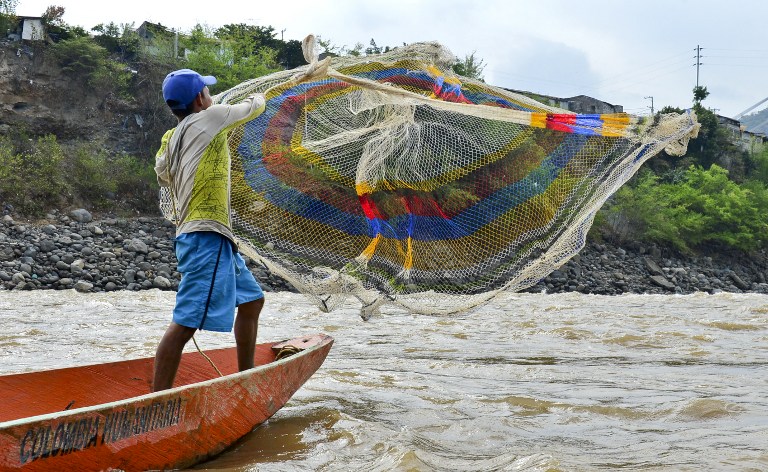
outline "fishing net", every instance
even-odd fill
[[[597,209],[650,157],[662,150],[680,155],[699,128],[693,113],[637,117],[624,114],[574,114],[451,72],[455,57],[437,43],[418,43],[376,56],[326,58],[318,62],[311,36],[304,42],[309,65],[254,79],[214,97],[217,103],[236,103],[252,93],[266,94],[266,112],[230,133],[232,224],[242,251],[281,276],[327,311],[353,296],[360,300],[365,319],[385,303],[394,303],[418,313],[450,313],[475,307],[502,291],[518,291],[535,284],[581,250]],[[165,194],[165,215],[172,216]]]

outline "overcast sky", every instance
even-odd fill
[[[20,16],[39,16],[49,4],[65,6],[64,22],[89,29],[100,23],[134,23],[136,27],[146,20],[186,32],[199,23],[215,28],[232,22],[274,27],[280,37],[300,40],[311,32],[339,46],[352,47],[359,42],[367,46],[372,37],[379,46],[397,46],[406,43],[437,40],[461,58],[473,52],[487,64],[483,75],[488,84],[562,97],[585,94],[613,104],[623,105],[627,113],[648,114],[652,99],[656,111],[667,104],[683,108],[691,106],[692,89],[696,84],[696,47],[702,46],[699,84],[706,86],[711,95],[703,104],[723,115],[733,116],[768,96],[768,2],[761,0],[525,0],[376,0],[207,1],[139,0],[117,1],[91,0],[20,0],[15,11]]]

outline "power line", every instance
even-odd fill
[[[729,51],[750,52],[763,52],[768,53],[768,49],[736,49],[714,48],[707,48],[708,50],[717,51]]]
[[[646,74],[661,69],[668,66],[657,67],[646,71],[644,69],[669,61],[673,59],[677,59],[684,55],[689,54],[689,50],[687,50],[658,61],[653,62],[649,64],[629,70],[607,78],[600,81],[599,84],[608,81],[612,81],[622,77],[630,74],[634,76]],[[679,60],[674,64],[669,65],[675,65],[681,61]]]
[[[628,81],[616,86],[604,89],[605,92],[618,91],[632,86],[641,84],[646,83],[652,81],[657,81],[659,77],[667,76],[668,75],[680,71],[684,69],[687,69],[691,66],[687,63],[682,66],[665,72],[656,74],[652,77],[644,79],[632,81]]]
[[[651,82],[658,82],[658,79],[691,67],[696,66],[696,87],[700,86],[702,66],[720,67],[759,68],[768,68],[768,54],[768,49],[744,49],[706,48],[707,52],[720,52],[720,54],[703,55],[704,46],[698,45],[693,49],[695,62],[692,64],[685,58],[691,50],[683,51],[632,69],[604,78],[590,85],[576,83],[572,81],[554,80],[550,77],[539,77],[530,75],[501,72],[497,72],[498,76],[526,81],[533,81],[537,84],[550,84],[567,85],[573,93],[598,92],[604,95]],[[521,84],[514,87],[518,88],[526,87]],[[737,62],[730,62],[731,59],[741,61]],[[708,62],[713,59],[718,62]],[[620,79],[627,76],[627,80]],[[604,84],[614,82],[608,86]]]
[[[709,55],[706,57],[713,58],[711,57],[721,58],[725,58],[744,59],[768,59],[768,56],[740,56],[720,55]]]
[[[632,86],[657,80],[661,76],[665,76],[683,69],[690,67],[689,59],[686,59],[691,50],[687,50],[658,61],[623,74],[622,75],[632,74],[632,80],[627,80],[599,90],[603,93],[615,92]],[[648,69],[648,67],[675,59],[677,59],[674,63],[666,64],[661,66]],[[598,90],[600,84],[605,83],[607,79],[598,83],[598,86],[591,87],[587,90]]]
[[[768,64],[749,64],[727,63],[711,63],[707,62],[702,64],[705,64],[703,65],[711,66],[744,67],[748,67],[763,68],[768,67]]]
[[[639,70],[632,74],[632,78],[636,79],[648,76],[656,76],[660,72],[662,72],[666,69],[684,64],[684,67],[688,67],[688,59],[682,59],[674,63],[651,69],[644,71]],[[605,83],[608,80],[604,80],[599,83]],[[673,69],[678,71],[679,68]]]
[[[538,82],[544,82],[567,85],[578,86],[581,84],[576,84],[572,82],[556,81],[558,80],[547,79],[540,77],[526,75],[522,74],[503,72],[494,72],[494,75],[497,75],[509,77],[517,77],[525,79],[530,79],[534,80]]]
[[[580,91],[594,91],[599,89],[601,85],[607,82],[614,82],[618,79],[624,76],[630,75],[635,79],[653,74],[654,79],[660,71],[664,75],[664,69],[677,66],[683,64],[688,68],[688,59],[684,59],[690,52],[690,50],[686,50],[657,61],[608,77],[597,82],[593,85],[582,84],[571,82],[558,81],[547,78],[532,76],[528,75],[503,72],[495,72],[496,75],[503,76],[510,78],[519,78],[533,80],[539,83],[550,83],[564,85],[568,85],[576,88]],[[661,65],[657,67],[652,67],[672,60],[676,60],[674,63]],[[636,79],[630,83],[639,83]],[[681,69],[675,68],[671,72]],[[607,90],[615,89],[613,86]],[[638,81],[643,83],[643,80]]]

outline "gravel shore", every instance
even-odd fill
[[[163,218],[142,217],[127,219],[108,218],[96,220],[85,210],[75,210],[67,215],[56,213],[50,214],[41,222],[21,223],[6,215],[0,225],[0,287],[10,290],[73,289],[83,292],[150,289],[175,290],[180,280],[172,245],[175,227]],[[614,247],[608,244],[590,243],[566,264],[526,291],[551,293],[573,291],[596,294],[646,293],[739,292],[768,293],[768,256],[765,252],[749,255],[737,254],[702,256],[682,256],[671,251],[651,246]],[[248,260],[249,266],[266,291],[295,291],[286,281],[272,274],[260,264]]]

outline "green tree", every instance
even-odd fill
[[[48,34],[54,38],[54,41],[77,38],[80,37],[90,37],[90,34],[84,28],[80,26],[66,25],[63,29],[60,34]]]
[[[4,35],[7,30],[15,30],[17,18],[16,15],[16,9],[18,5],[18,0],[0,0],[0,30]]]
[[[185,44],[189,49],[194,50],[200,47],[214,47],[219,45],[222,41],[216,38],[213,31],[206,25],[203,25],[198,23],[192,29],[185,40]]]
[[[321,48],[321,54],[336,56],[341,55],[343,48],[335,45],[329,40],[327,40],[318,35],[316,38],[317,45]]]
[[[66,9],[62,6],[52,5],[47,7],[45,11],[41,16],[41,20],[46,30],[47,35],[54,41],[57,41],[78,36],[89,36],[81,27],[71,27],[64,22],[63,17]]]
[[[466,55],[464,59],[454,63],[452,68],[455,73],[461,76],[483,81],[485,80],[482,75],[485,65],[482,59],[476,57],[476,52]]]
[[[357,42],[354,47],[350,49],[347,49],[346,46],[342,48],[342,53],[352,56],[361,56],[363,52],[364,46],[361,42]]]
[[[710,95],[710,94],[705,86],[698,86],[698,85],[693,88],[693,101],[695,105],[701,105],[699,104]]]
[[[372,37],[369,43],[369,47],[365,49],[365,55],[371,55],[380,54],[388,52],[392,49],[388,46],[384,46],[382,47],[378,45]]]
[[[759,184],[739,185],[728,178],[728,171],[713,164],[708,170],[698,166],[690,166],[680,183],[662,183],[657,175],[645,171],[634,186],[626,186],[619,190],[606,208],[605,220],[612,233],[620,238],[625,236],[672,245],[684,251],[716,244],[745,250],[749,250],[765,247],[768,240],[768,221],[764,216],[768,208],[764,187]]]
[[[20,0],[0,0],[0,14],[8,16],[16,16],[16,9]]]
[[[244,81],[258,77],[280,70],[277,63],[277,52],[269,48],[261,48],[256,53],[241,57],[237,59],[226,42],[222,47],[216,46],[208,46],[200,47],[189,54],[186,66],[192,69],[216,76],[218,82],[214,87],[214,92],[228,89]]]
[[[63,20],[63,16],[65,12],[65,7],[52,5],[47,7],[41,18],[44,25],[49,28],[62,28],[66,27],[66,23]]]
[[[279,50],[281,41],[275,38],[276,32],[272,26],[263,27],[261,26],[247,25],[242,24],[230,24],[222,26],[215,31],[214,36],[219,39],[226,41],[232,48],[236,59],[257,54],[260,49],[266,47],[275,50]]]
[[[121,56],[123,60],[134,60],[138,58],[141,50],[141,40],[134,26],[134,23],[125,23],[121,25],[122,27],[122,33],[118,40],[117,51]]]
[[[116,23],[112,22],[106,24],[99,24],[93,27],[91,31],[98,33],[94,38],[95,42],[110,52],[114,52],[117,51],[119,39],[121,35],[121,29]]]
[[[682,156],[670,156],[663,152],[645,165],[666,180],[667,173],[672,178],[692,165],[698,165],[708,169],[714,163],[728,170],[730,179],[742,183],[747,177],[750,167],[750,155],[734,142],[733,132],[720,123],[720,119],[715,113],[697,103],[692,107],[700,126],[698,136],[689,142],[686,154]],[[673,113],[687,113],[678,108],[668,106],[661,109],[660,114]]]
[[[278,54],[277,61],[286,69],[293,69],[307,63],[303,55],[302,44],[299,40],[289,40],[281,45]]]
[[[689,142],[689,152],[685,155],[691,159],[690,163],[700,165],[707,168],[713,164],[717,164],[721,167],[728,169],[731,179],[741,183],[744,178],[747,154],[734,144],[732,135],[720,123],[716,114],[700,105],[694,105],[694,110],[701,126],[698,137]]]

